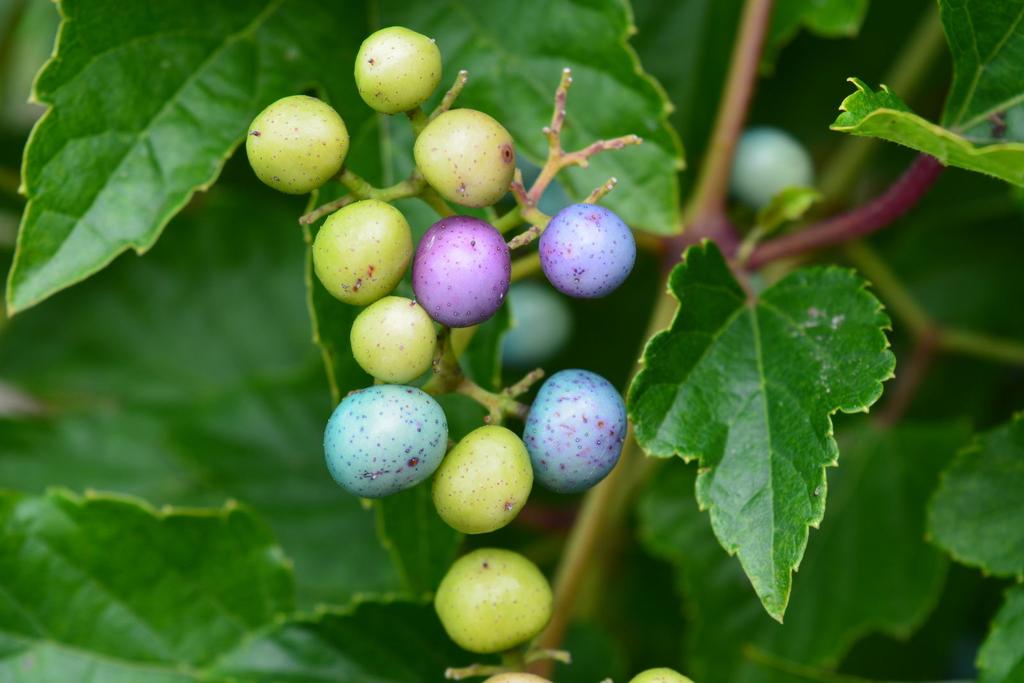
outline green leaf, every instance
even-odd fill
[[[470,80],[459,99],[459,105],[483,110],[500,120],[514,135],[518,152],[537,164],[547,158],[547,142],[540,129],[550,122],[554,93],[564,67],[573,68],[573,85],[569,94],[564,142],[567,149],[580,148],[598,139],[635,133],[645,139],[642,145],[594,156],[588,169],[571,169],[559,177],[570,197],[579,201],[613,175],[619,179],[619,187],[602,201],[633,227],[661,234],[675,234],[679,229],[677,170],[682,168],[681,143],[667,123],[670,106],[661,87],[642,70],[628,39],[634,29],[629,5],[619,0],[597,0],[585,3],[524,0],[513,3],[468,3],[453,1],[418,3],[388,0],[380,8],[381,23],[406,25],[436,38],[445,58],[445,84],[450,83],[459,69],[469,69]]]
[[[825,512],[825,468],[836,464],[839,450],[832,436],[832,413],[864,411],[881,395],[883,381],[893,376],[894,360],[884,332],[890,324],[878,301],[865,288],[865,282],[850,271],[833,267],[797,270],[750,302],[714,244],[707,242],[690,248],[670,277],[670,289],[681,305],[671,327],[652,338],[644,353],[644,368],[629,388],[629,411],[639,443],[650,455],[699,460],[702,472],[696,486],[698,504],[710,512],[713,528],[723,547],[738,558],[768,612],[780,621],[789,599],[792,571],[798,566],[807,542],[808,526],[818,526]]]
[[[856,135],[881,138],[934,156],[944,164],[986,174],[1019,186],[1024,185],[1024,142],[1003,142],[979,145],[952,131],[930,122],[910,111],[901,100],[884,86],[878,91],[873,91],[860,80],[850,78],[857,91],[845,99],[840,107],[842,112],[832,125],[831,129]]]
[[[506,304],[489,320],[477,326],[460,360],[465,374],[478,384],[490,390],[499,390],[501,381],[502,357],[501,352],[503,340],[511,325],[510,307]]]
[[[43,497],[30,497],[9,493],[0,495],[0,677],[12,680],[66,681],[193,680],[188,669],[207,666],[292,608],[293,590],[290,566],[264,525],[245,509],[231,504],[219,510],[154,510],[135,500],[90,493],[83,498],[64,491],[52,491]]]
[[[814,204],[822,199],[822,194],[813,188],[791,187],[785,189],[773,198],[768,204],[759,210],[756,219],[756,228],[765,236],[770,235],[787,223],[798,220],[803,217]]]
[[[830,510],[818,533],[811,537],[784,625],[779,626],[760,610],[739,567],[718,547],[708,520],[691,500],[678,494],[695,483],[694,468],[673,463],[663,468],[643,495],[640,503],[641,539],[652,552],[674,564],[696,629],[688,642],[695,680],[759,683],[790,681],[787,676],[758,666],[748,655],[754,650],[805,666],[835,668],[856,641],[873,632],[903,638],[914,632],[932,610],[942,590],[948,561],[924,540],[925,504],[943,468],[970,434],[964,425],[919,423],[882,431],[863,420],[856,428],[844,430],[838,439],[843,446],[843,465],[830,474]]]
[[[1007,591],[1005,601],[992,624],[989,635],[979,651],[977,663],[980,672],[979,683],[1019,683],[1024,680],[1024,586],[1018,585]]]
[[[954,62],[954,77],[942,118],[943,125],[954,130],[967,131],[980,124],[987,124],[990,117],[1002,114],[1024,101],[1024,73],[1020,68],[1024,55],[1024,0],[939,0],[940,14]]]
[[[869,4],[868,0],[778,0],[773,11],[771,25],[767,39],[765,59],[769,62],[774,61],[775,54],[780,48],[791,40],[801,28],[823,37],[831,38],[856,36],[867,12]]]
[[[32,419],[0,420],[0,478],[6,486],[39,493],[49,484],[123,491],[163,504],[216,505],[229,496],[252,505],[264,514],[295,562],[302,602],[347,601],[355,594],[389,592],[402,589],[387,553],[376,538],[374,514],[332,482],[323,461],[322,430],[332,405],[315,348],[310,344],[302,280],[304,245],[292,221],[301,209],[294,200],[271,193],[259,194],[246,169],[243,187],[224,183],[210,192],[199,215],[184,214],[153,253],[145,259],[123,259],[95,279],[11,320],[0,339],[0,378],[43,403],[44,413]]]
[[[959,562],[979,567],[988,573],[1000,576],[1024,577],[1024,413],[1007,424],[981,437],[960,453],[945,473],[931,503],[929,529],[935,543],[946,550]]]

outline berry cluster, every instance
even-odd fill
[[[380,114],[406,113],[415,132],[415,170],[408,180],[390,188],[375,189],[344,166],[350,140],[343,119],[329,105],[311,96],[288,96],[268,106],[252,123],[245,148],[254,171],[263,182],[286,193],[307,193],[337,176],[350,193],[302,218],[308,224],[327,214],[312,244],[313,271],[326,291],[345,304],[363,306],[350,329],[351,355],[378,384],[352,393],[341,401],[327,423],[324,444],[329,473],[344,489],[363,498],[379,498],[410,488],[433,476],[432,493],[437,513],[452,528],[468,534],[488,533],[509,525],[526,503],[535,480],[555,492],[578,493],[599,483],[618,462],[626,433],[626,410],[620,394],[606,379],[584,369],[558,371],[542,385],[531,408],[514,400],[544,373],[534,370],[526,381],[495,395],[462,377],[449,331],[485,323],[504,305],[512,280],[512,251],[539,239],[539,266],[555,290],[576,298],[604,297],[622,284],[633,268],[637,249],[631,231],[616,214],[595,204],[615,184],[612,178],[583,203],[567,206],[550,218],[536,208],[545,188],[563,167],[586,164],[589,155],[641,141],[633,135],[601,142],[567,154],[559,143],[570,73],[563,73],[551,126],[545,129],[552,155],[529,191],[517,169],[514,139],[501,123],[482,111],[450,108],[467,80],[465,71],[429,117],[420,109],[440,83],[442,54],[432,39],[402,27],[390,27],[370,35],[358,51],[354,78],[363,101]],[[552,593],[547,581],[532,561],[505,549],[476,550],[455,562],[436,592],[436,610],[447,632],[462,648],[479,653],[502,652],[536,637],[551,617]],[[433,395],[450,391],[463,391],[489,408],[490,420],[449,449],[447,416]],[[443,215],[414,246],[410,224],[391,200],[418,196]],[[456,215],[447,202],[471,209],[491,207],[512,191],[518,206],[491,223],[476,215]],[[523,438],[500,424],[506,414],[526,418]],[[412,299],[392,294],[411,266]],[[529,226],[507,242],[495,223],[506,229]],[[546,302],[547,311],[565,304]]]

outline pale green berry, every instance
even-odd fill
[[[349,136],[344,121],[332,107],[319,99],[302,95],[283,97],[267,107],[251,123],[246,141],[246,151],[251,166],[261,181],[273,188],[289,194],[304,194],[320,187],[341,169],[349,148]]]
[[[533,674],[522,672],[507,672],[492,676],[484,681],[484,683],[552,683],[547,679]]]
[[[313,247],[313,261],[315,273],[323,285],[333,296],[346,303],[357,305],[367,305],[390,293],[402,279],[412,255],[412,240],[410,227],[401,212],[389,204],[378,200],[363,200],[346,206],[328,217],[316,237]]]
[[[457,109],[443,113],[427,125],[417,138],[414,147],[414,155],[417,166],[430,186],[447,199],[461,205],[473,207],[491,206],[505,195],[512,180],[515,167],[515,150],[511,135],[497,120],[482,112],[469,109]]]
[[[442,73],[442,62],[440,50],[431,38],[403,27],[396,26],[378,30],[364,40],[357,55],[354,72],[356,85],[363,100],[376,111],[391,114],[412,110],[425,102],[437,87]]]
[[[535,564],[517,553],[501,549],[486,548],[474,551],[456,560],[443,579],[435,595],[435,608],[445,630],[455,643],[468,651],[482,654],[504,651],[531,639],[545,627],[552,615],[552,594],[549,584]]]
[[[356,318],[350,331],[350,343],[353,356],[362,369],[382,382],[393,384],[406,384],[430,369],[436,347],[436,334],[433,321],[423,308],[410,299],[396,296],[387,296],[377,301],[364,310]]]
[[[465,437],[448,453],[435,475],[432,492],[435,506],[442,519],[456,530],[469,534],[487,533],[502,528],[514,519],[526,502],[533,484],[533,474],[529,454],[524,443],[516,434],[501,426],[484,426],[475,430]]]
[[[654,668],[643,671],[632,678],[629,683],[694,683],[691,679],[669,668],[662,667],[660,668]]]

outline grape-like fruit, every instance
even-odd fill
[[[746,131],[737,144],[730,183],[732,192],[742,203],[754,208],[760,208],[768,204],[775,195],[790,187],[809,187],[815,182],[812,162],[805,148],[789,134],[779,129],[770,127],[755,127]]]
[[[549,584],[538,568],[527,558],[509,550],[487,548],[474,551],[458,559],[444,577],[435,595],[435,608],[444,628],[453,641],[465,650],[483,654],[504,651],[531,639],[545,627],[552,614],[552,594]]]
[[[386,496],[411,487],[431,476],[440,464],[447,447],[448,432],[446,418],[440,405],[429,395],[417,388],[393,385],[377,385],[352,393],[339,404],[326,425],[324,444],[327,466],[334,480],[348,491],[361,497],[374,498]]]
[[[553,286],[567,295],[580,298],[592,298],[605,296],[615,290],[631,272],[636,258],[636,245],[630,229],[614,212],[594,204],[575,204],[562,209],[552,219],[540,238],[539,247],[542,269]]]
[[[532,489],[533,475],[529,455],[521,439],[508,429],[500,426],[483,426],[471,432],[450,451],[437,471],[433,483],[433,500],[438,513],[445,522],[460,532],[470,534],[487,533],[502,528],[514,519],[525,503]]]
[[[353,356],[362,369],[381,382],[404,384],[418,377],[430,368],[436,348],[436,335],[433,322],[424,309],[415,302],[404,297],[388,296],[377,301],[362,311],[356,318],[351,328],[350,341]]]
[[[646,670],[638,674],[631,679],[628,683],[694,683],[691,679],[679,673],[672,669],[663,667]]]
[[[524,432],[524,439],[532,461],[535,478],[546,487],[560,493],[576,493],[590,488],[606,476],[617,463],[623,446],[627,424],[626,410],[622,398],[611,383],[599,375],[585,370],[572,369],[557,372],[545,381],[531,407]]]
[[[533,674],[522,672],[507,672],[494,675],[485,680],[484,683],[552,683],[547,679]]]
[[[270,187],[289,194],[304,194],[318,188],[339,172],[349,149],[349,135],[343,120],[332,107],[319,99],[302,95],[283,97],[265,108],[251,123],[246,141],[246,151],[251,166],[259,179]]]
[[[568,342],[572,329],[572,313],[564,299],[547,286],[533,281],[526,281],[512,285],[507,295],[512,319],[512,326],[503,339],[502,356],[504,364],[514,368],[530,368],[538,366],[555,356]]]
[[[482,112],[469,109],[456,109],[443,113],[425,127],[416,140],[414,147],[414,158],[427,183],[447,199],[463,206],[482,207],[494,204],[505,195],[509,188],[515,168],[515,150],[511,135],[497,120]]]
[[[403,215],[394,207],[382,201],[370,199],[353,203],[332,214],[326,221],[316,236],[313,247],[313,261],[315,273],[323,285],[333,296],[346,303],[357,305],[367,305],[390,293],[402,279],[412,255],[412,238],[410,228]]]
[[[428,230],[419,243],[413,264],[412,283],[417,300],[436,321],[451,327],[466,327],[480,323],[490,318],[502,305],[510,283],[511,273],[510,252],[502,236],[494,227],[482,220],[467,216],[454,216],[438,221]]]
[[[442,72],[442,62],[440,50],[431,38],[406,28],[395,26],[378,30],[364,40],[356,57],[354,76],[357,88],[363,100],[374,110],[387,114],[394,114],[414,109],[426,101],[438,85]]]

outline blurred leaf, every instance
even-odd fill
[[[237,647],[293,607],[293,588],[289,564],[265,527],[249,512],[232,504],[218,510],[154,510],[135,500],[96,494],[81,497],[54,490],[43,497],[30,497],[9,493],[0,496],[0,630],[0,676],[9,680],[62,681],[197,680],[188,670],[208,666],[223,653]]]
[[[814,204],[822,199],[822,194],[813,188],[791,187],[785,189],[777,195],[765,206],[758,211],[756,221],[756,227],[765,236],[770,235],[787,223],[798,220],[803,217]]]
[[[28,199],[14,264],[10,272],[7,296],[10,311],[22,310],[105,267],[116,255],[131,248],[141,253],[151,248],[165,225],[195,191],[207,188],[218,175],[226,157],[239,143],[251,118],[272,99],[301,90],[323,77],[333,104],[349,105],[357,101],[351,83],[335,88],[336,64],[351,63],[366,23],[351,8],[304,0],[241,0],[229,4],[194,0],[146,3],[63,1],[58,55],[47,64],[35,83],[35,98],[51,107],[37,125],[26,151],[23,176]],[[365,108],[341,107],[350,126],[358,127]]]
[[[499,390],[501,381],[502,358],[501,354],[502,342],[511,325],[510,307],[506,302],[492,318],[477,327],[460,361],[466,375],[475,382],[490,390]]]
[[[436,38],[445,58],[445,86],[451,82],[459,69],[469,69],[471,79],[459,99],[459,105],[480,109],[496,117],[515,137],[518,152],[537,164],[547,156],[547,141],[540,129],[550,121],[554,93],[564,67],[573,69],[573,87],[569,94],[564,142],[567,149],[582,147],[596,140],[634,133],[645,139],[642,145],[594,156],[588,169],[571,169],[559,178],[564,189],[578,201],[613,175],[620,180],[618,189],[602,201],[633,227],[667,235],[679,231],[677,171],[683,166],[680,140],[666,122],[670,106],[660,86],[642,70],[636,55],[627,42],[634,26],[628,5],[620,0],[594,0],[585,3],[541,0],[523,0],[513,3],[470,3],[456,2],[414,3],[390,0],[381,3],[381,25],[401,24]]]
[[[992,575],[1023,578],[1024,574],[1024,414],[1020,414],[1009,423],[981,437],[959,454],[943,475],[940,485],[931,502],[929,522],[929,531],[936,544],[947,551],[959,562],[978,567]]]
[[[764,59],[769,63],[773,61],[777,51],[792,39],[801,28],[820,36],[830,38],[855,36],[858,32],[867,12],[869,4],[868,0],[778,0],[773,10],[771,27],[767,38]]]
[[[943,125],[954,130],[967,131],[1024,101],[1024,71],[1020,68],[1024,55],[1024,0],[938,0],[942,21],[954,62],[954,77],[942,118]]]
[[[1024,680],[1024,586],[1019,585],[1007,591],[1005,603],[998,613],[992,625],[990,633],[979,652],[977,662],[980,673],[979,683],[1019,683]]]
[[[707,242],[689,249],[670,277],[670,289],[681,305],[671,327],[652,338],[644,353],[644,368],[629,389],[629,410],[640,445],[653,456],[698,459],[702,469],[696,486],[699,505],[709,510],[715,534],[729,554],[736,554],[767,611],[780,622],[789,598],[792,571],[799,564],[807,542],[808,527],[822,521],[825,502],[825,468],[836,464],[839,450],[832,436],[832,413],[864,411],[881,395],[881,383],[892,376],[894,361],[884,331],[890,324],[878,301],[865,289],[865,283],[851,271],[834,268],[800,269],[765,291],[753,304],[733,277],[717,247]]]
[[[331,481],[322,458],[322,432],[331,404],[316,351],[309,342],[302,278],[303,244],[291,222],[299,210],[291,201],[272,194],[252,196],[253,181],[241,191],[221,187],[209,194],[198,219],[182,217],[159,249],[145,259],[122,259],[99,278],[13,320],[0,337],[0,377],[43,402],[46,412],[34,420],[0,420],[0,477],[7,486],[37,492],[51,484],[130,492],[162,504],[218,504],[227,496],[255,505],[268,519],[296,564],[302,600],[346,601],[355,593],[399,590],[401,586],[376,535],[373,515]]]
[[[873,91],[859,79],[850,78],[858,91],[847,97],[841,105],[842,112],[831,127],[835,130],[861,136],[878,137],[931,155],[946,164],[989,175],[1017,185],[1024,185],[1024,142],[1007,142],[978,145],[956,133],[928,121],[910,111],[900,99],[883,85],[880,91]]]
[[[882,431],[863,423],[839,436],[844,448],[843,466],[830,473],[831,511],[809,543],[800,568],[800,579],[782,626],[769,619],[760,608],[738,566],[717,546],[708,520],[691,500],[680,497],[677,492],[694,484],[694,468],[673,464],[666,466],[644,494],[640,504],[641,537],[651,551],[676,565],[696,630],[688,644],[696,680],[771,682],[793,679],[758,666],[743,655],[751,649],[811,667],[835,667],[853,643],[872,631],[905,637],[924,621],[940,595],[946,571],[946,559],[923,540],[925,521],[924,505],[942,470],[969,432],[956,424],[918,424]]]

